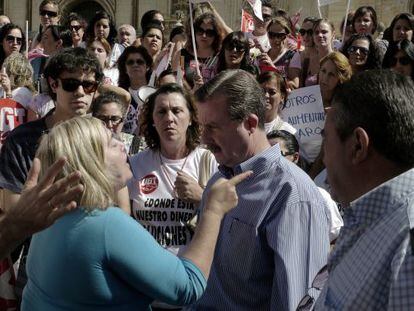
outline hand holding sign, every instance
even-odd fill
[[[225,214],[235,207],[238,203],[238,196],[236,190],[236,186],[244,180],[253,174],[253,171],[248,171],[237,175],[232,178],[228,180],[223,178],[221,178],[214,183],[210,189],[207,199],[206,205],[206,209],[221,216]]]

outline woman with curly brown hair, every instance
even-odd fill
[[[148,230],[161,245],[173,253],[178,254],[189,244],[193,234],[187,223],[195,216],[206,181],[215,169],[217,165],[213,156],[206,150],[199,147],[200,126],[197,117],[197,109],[193,98],[177,84],[166,84],[149,97],[140,114],[140,132],[144,137],[149,148],[130,158],[130,163],[134,178],[128,185],[132,207],[132,216]]]

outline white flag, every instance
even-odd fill
[[[248,4],[249,3],[253,10],[255,16],[262,21],[263,21],[262,12],[262,4],[261,0],[247,0]]]

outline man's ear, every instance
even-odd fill
[[[351,148],[352,163],[355,164],[361,163],[367,159],[369,155],[369,147],[370,141],[369,137],[367,133],[363,128],[359,127],[358,127],[356,128],[355,128],[350,137],[350,143],[349,147]]]
[[[58,86],[58,81],[57,81],[50,77],[48,77],[48,83],[53,92],[56,93],[56,90]]]
[[[249,114],[244,121],[245,127],[246,129],[249,133],[250,134],[254,133],[257,129],[259,125],[259,120],[256,114]]]

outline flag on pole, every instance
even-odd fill
[[[261,0],[247,0],[248,4],[249,3],[253,10],[254,15],[260,20],[263,21],[262,10],[262,4]]]

